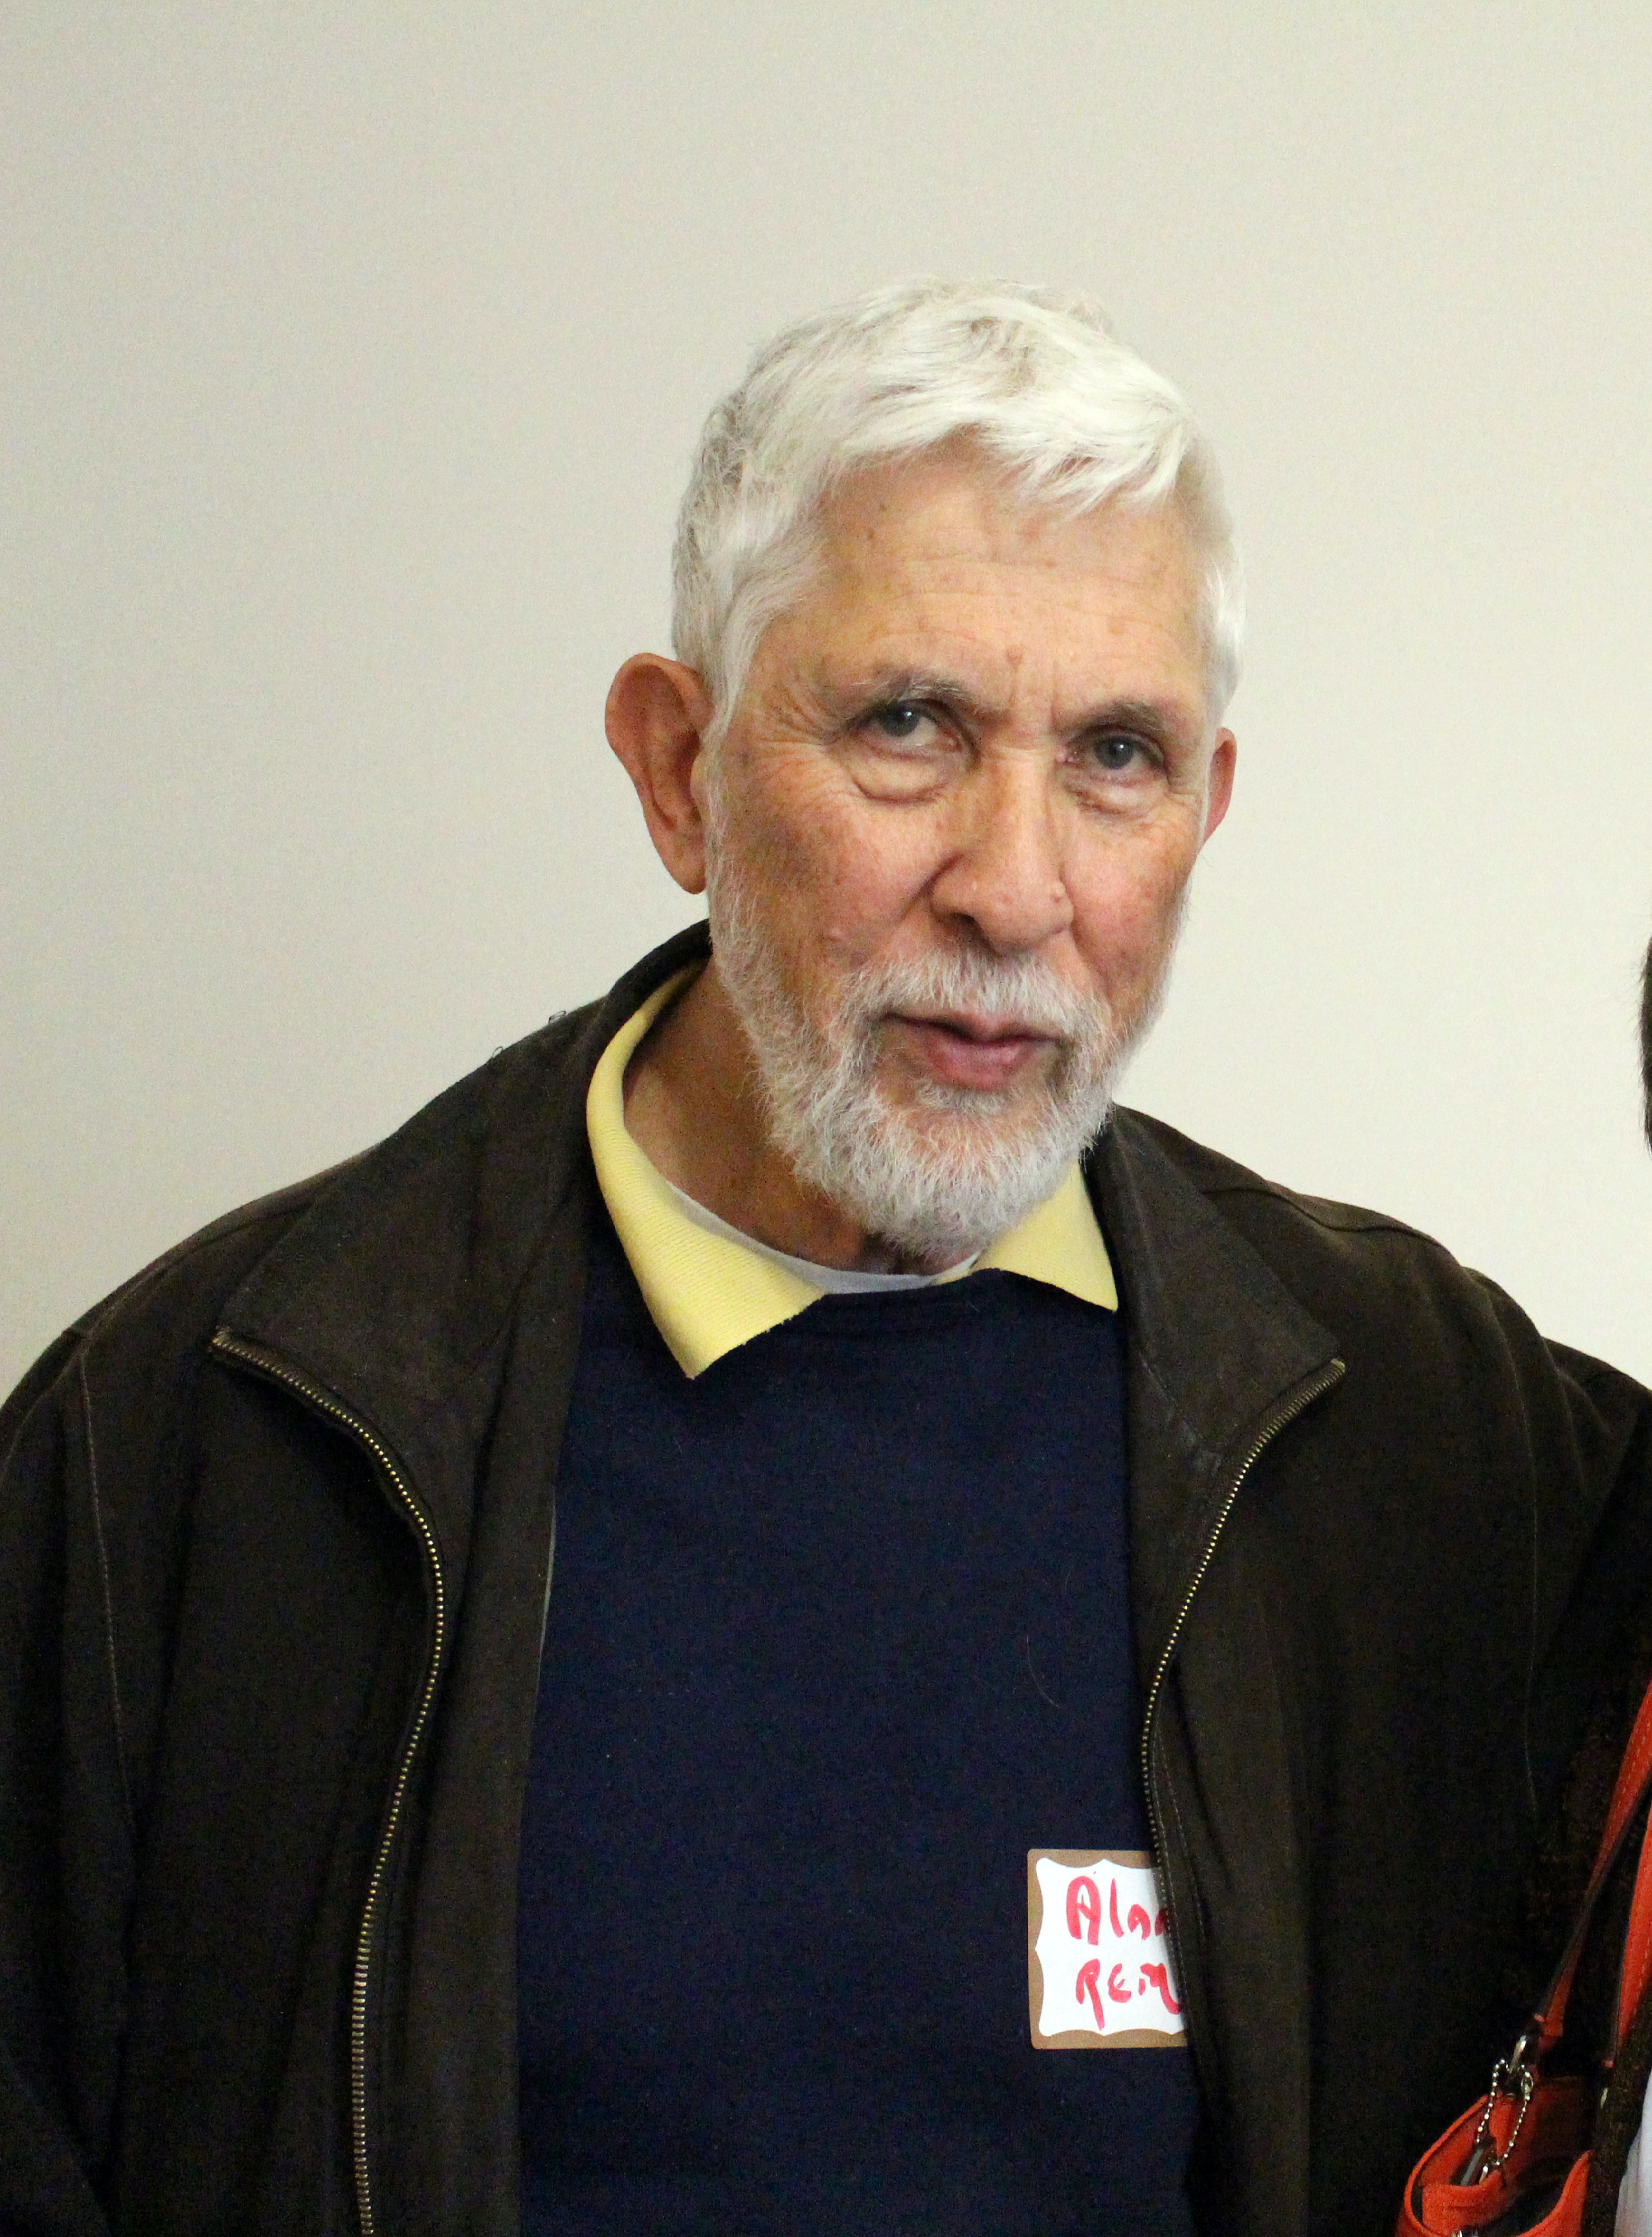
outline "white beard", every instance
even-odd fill
[[[1175,927],[1159,973],[1133,1015],[1120,1023],[1105,996],[1080,996],[1042,961],[955,947],[909,964],[864,965],[839,981],[833,1013],[816,1023],[788,987],[775,946],[725,844],[713,847],[709,889],[715,965],[752,1051],[770,1133],[798,1178],[903,1259],[938,1268],[976,1252],[1044,1201],[1107,1123],[1119,1078],[1160,1007]],[[1060,1043],[1053,1069],[1036,1089],[975,1090],[918,1080],[904,1109],[878,1080],[879,1022],[893,1011],[988,1013],[1009,1017]]]

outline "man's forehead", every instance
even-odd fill
[[[957,686],[942,696],[1001,696],[1021,670],[1096,671],[1078,684],[1088,691],[1115,663],[1130,671],[1203,674],[1196,575],[1185,530],[1173,513],[1127,511],[1064,519],[1046,508],[977,502],[979,482],[958,477],[920,487],[903,506],[898,485],[883,487],[826,517],[820,574],[781,631],[793,659],[844,689],[919,687],[929,678]]]
[[[1146,571],[1187,568],[1193,561],[1193,541],[1182,507],[1175,499],[1147,507],[1127,496],[1075,513],[1055,495],[1030,495],[973,443],[953,441],[909,459],[869,465],[843,479],[820,509],[823,541],[834,557],[853,565],[918,555],[1070,571],[1115,565]]]

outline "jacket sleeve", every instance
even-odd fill
[[[51,1349],[0,1412],[0,2229],[28,2237],[108,2237],[97,2181],[109,2154],[123,1996],[122,1930],[133,1884],[131,1826],[121,1777],[116,1673],[97,1556],[99,1519],[75,1402],[82,1361],[78,1337],[70,1334]]]

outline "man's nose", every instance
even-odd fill
[[[939,915],[968,921],[989,947],[1000,953],[1027,952],[1067,929],[1074,914],[1062,872],[1061,805],[1055,797],[1048,770],[1032,756],[980,764],[959,789],[951,852],[931,887],[931,901]]]

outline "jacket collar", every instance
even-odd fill
[[[1224,1503],[1254,1443],[1280,1406],[1333,1361],[1337,1345],[1232,1225],[1221,1216],[1171,1152],[1176,1138],[1130,1111],[1119,1110],[1087,1167],[1119,1282],[1128,1348],[1129,1446],[1138,1652],[1146,1677],[1158,1664]]]
[[[584,1243],[595,1189],[585,1128],[585,1096],[597,1060],[611,1036],[660,981],[710,954],[703,922],[671,938],[624,975],[604,1000],[554,1020],[449,1089],[381,1145],[341,1171],[226,1303],[221,1330],[314,1383],[374,1434],[406,1474],[433,1534],[451,1583],[460,1580],[470,1536],[479,1463],[495,1418],[524,1298],[556,1320],[577,1319],[583,1297]],[[557,1262],[550,1281],[541,1278],[547,1255]]]

